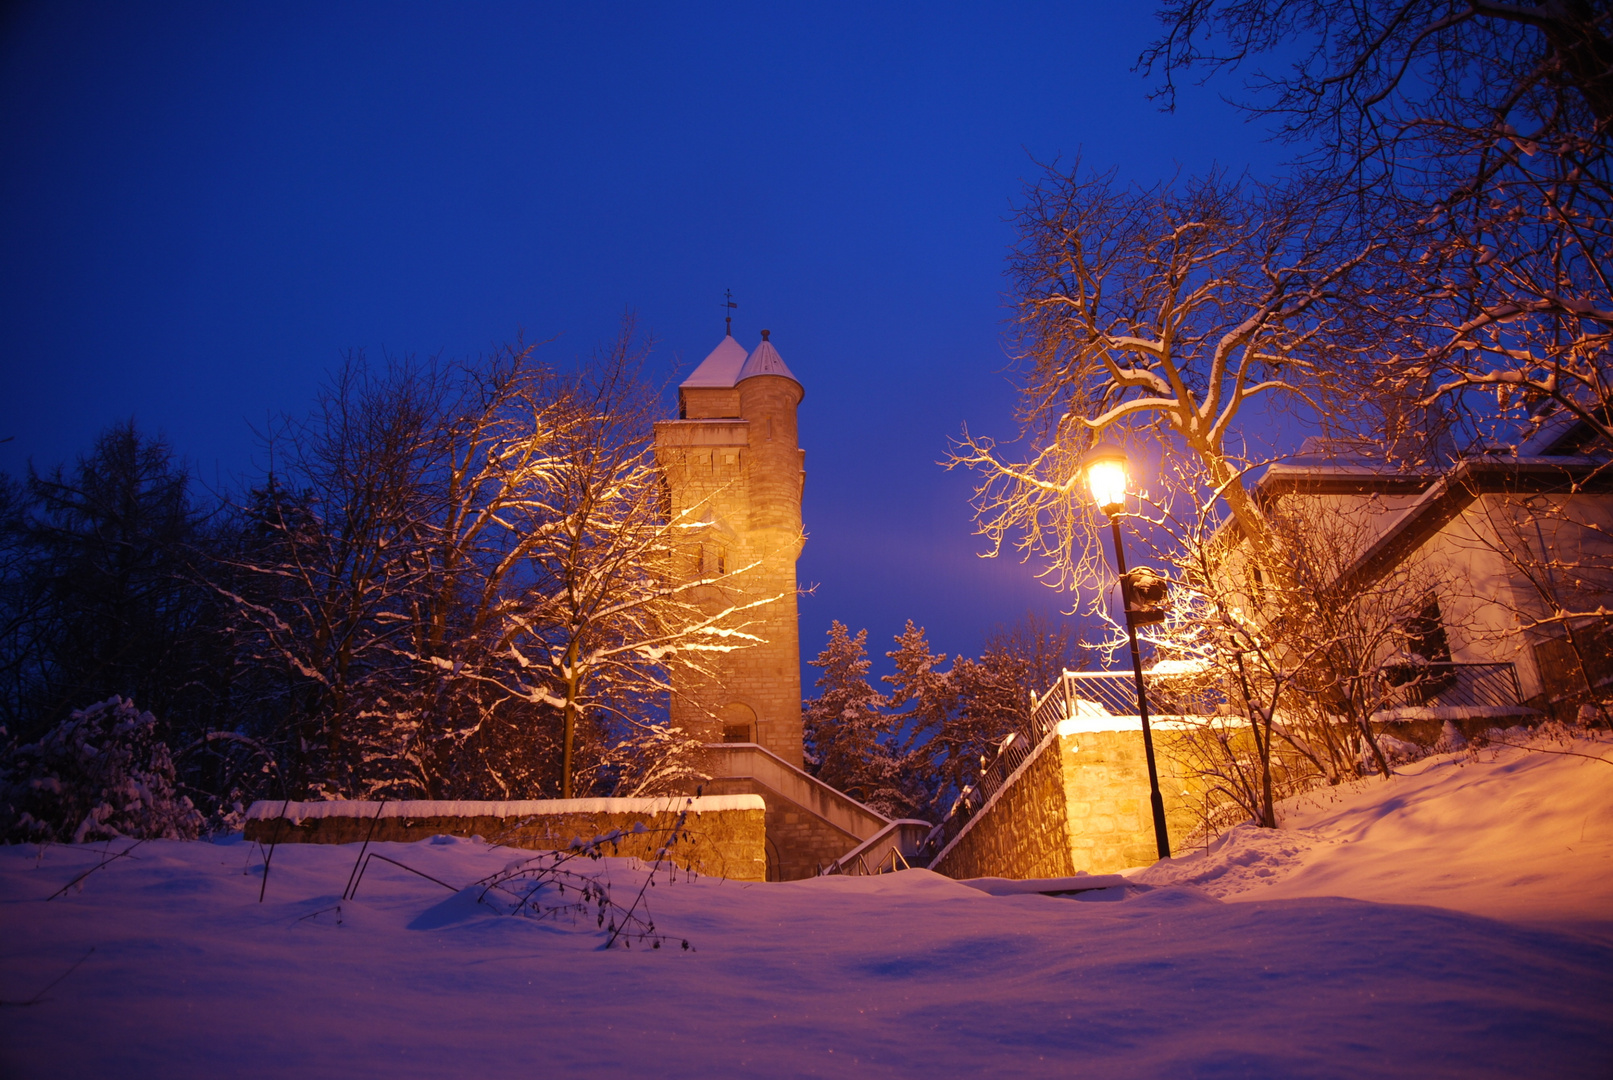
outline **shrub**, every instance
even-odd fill
[[[122,837],[138,839],[193,839],[203,820],[188,798],[175,791],[175,771],[167,745],[155,736],[156,721],[150,712],[140,712],[131,701],[116,696],[74,713],[37,742],[12,747],[0,762],[0,832],[7,840],[81,842]]]

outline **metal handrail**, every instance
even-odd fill
[[[1032,691],[1029,729],[1011,731],[999,742],[992,760],[982,758],[980,774],[976,780],[962,789],[947,814],[926,839],[921,850],[933,854],[945,849],[975,815],[1006,783],[1011,776],[1025,763],[1048,736],[1057,730],[1058,724],[1067,714],[1063,708],[1062,681],[1039,698]]]
[[[871,869],[862,854],[858,854],[854,862],[849,864],[838,860],[826,868],[820,868],[819,876],[870,876],[894,872],[913,868],[911,864],[898,848],[893,848]]]
[[[1379,713],[1425,708],[1490,710],[1522,707],[1522,696],[1513,663],[1477,663],[1429,662],[1385,666],[1379,674],[1384,685]]]
[[[1030,694],[1032,705],[1028,730],[1011,731],[998,745],[991,760],[983,758],[978,779],[963,788],[946,815],[925,840],[921,850],[930,858],[946,848],[1063,720],[1097,711],[1110,716],[1134,716],[1137,710],[1133,674],[1125,671],[1065,672],[1043,695]],[[1412,707],[1521,708],[1522,698],[1513,663],[1431,663],[1418,665],[1409,673],[1386,668],[1382,674],[1388,686],[1380,712]],[[1199,680],[1184,680],[1178,675],[1144,673],[1151,712],[1185,717],[1215,715],[1225,698]],[[1404,675],[1397,684],[1390,680]]]

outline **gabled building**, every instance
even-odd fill
[[[1522,704],[1569,719],[1585,700],[1613,697],[1613,455],[1594,441],[1589,425],[1566,419],[1548,423],[1523,444],[1463,456],[1443,469],[1389,468],[1362,445],[1308,439],[1297,456],[1272,466],[1256,486],[1259,498],[1274,511],[1313,516],[1334,536],[1349,536],[1351,545],[1330,588],[1339,595],[1357,595],[1396,573],[1422,589],[1405,621],[1398,656],[1389,651],[1379,658],[1388,669],[1399,663],[1449,665],[1447,684],[1465,676],[1464,667],[1511,665],[1503,681],[1513,681]]]

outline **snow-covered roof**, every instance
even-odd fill
[[[1588,434],[1589,426],[1576,415],[1563,408],[1539,421],[1538,427],[1517,448],[1517,456],[1524,457],[1556,456],[1573,452],[1563,444],[1573,444],[1576,435]]]
[[[745,366],[747,359],[746,350],[731,336],[726,336],[681,384],[681,388],[731,388],[739,381],[741,368]]]
[[[765,337],[744,363],[736,378],[735,382],[761,375],[777,375],[799,382],[787,367],[777,351]]]

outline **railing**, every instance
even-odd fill
[[[964,787],[943,820],[934,827],[921,848],[921,857],[929,859],[944,850],[1064,720],[1086,717],[1101,723],[1111,717],[1137,716],[1135,677],[1129,671],[1067,672],[1040,697],[1032,692],[1030,728],[1008,733],[990,759],[982,758],[979,779]],[[1381,673],[1388,689],[1381,709],[1373,715],[1377,720],[1418,719],[1438,709],[1464,710],[1474,715],[1516,715],[1525,712],[1512,663],[1477,664],[1431,663],[1387,668]],[[1150,715],[1184,717],[1215,715],[1226,699],[1211,681],[1175,673],[1143,673]]]
[[[877,834],[860,844],[828,866],[820,868],[819,875],[846,875],[851,876],[879,874],[912,868],[915,862],[923,866],[919,853],[932,828],[929,822],[912,819],[903,819],[892,822]]]
[[[1010,732],[998,745],[992,759],[981,758],[981,772],[976,780],[963,788],[946,815],[925,840],[921,851],[928,858],[944,850],[961,831],[1030,757],[1046,738],[1056,731],[1059,723],[1068,713],[1062,681],[1039,698],[1032,691],[1029,729]]]
[[[1373,717],[1380,720],[1404,720],[1442,717],[1448,710],[1479,716],[1521,713],[1522,699],[1514,667],[1511,663],[1468,664],[1464,663],[1419,663],[1388,666],[1379,672],[1384,684],[1383,702]]]

